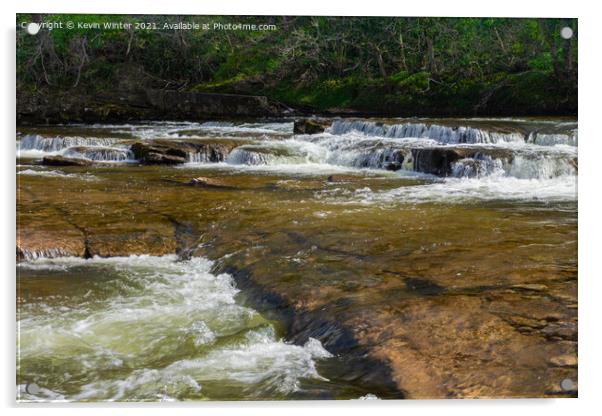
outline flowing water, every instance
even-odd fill
[[[324,380],[317,372],[313,360],[332,356],[316,340],[311,339],[303,346],[289,345],[276,338],[274,327],[256,312],[235,302],[236,289],[229,274],[211,274],[212,262],[202,257],[178,262],[175,256],[134,256],[86,260],[70,257],[32,262],[23,265],[20,284],[19,343],[20,374],[38,374],[37,383],[44,388],[40,397],[31,397],[23,390],[25,398],[45,398],[55,400],[128,400],[168,400],[209,397],[216,399],[279,397],[300,390],[301,378]]]
[[[152,122],[127,125],[78,125],[20,128],[17,136],[18,224],[22,261],[18,265],[18,399],[23,400],[197,400],[401,397],[381,376],[380,369],[366,370],[361,360],[389,358],[395,379],[397,364],[388,351],[375,349],[371,331],[380,331],[382,348],[399,351],[398,339],[412,339],[408,307],[420,308],[420,322],[436,321],[444,309],[452,316],[468,312],[488,322],[516,322],[512,311],[545,324],[526,334],[525,325],[509,328],[507,341],[540,349],[516,363],[517,352],[501,348],[494,355],[504,362],[480,381],[501,377],[500,368],[530,368],[525,390],[539,396],[541,374],[576,376],[576,367],[545,364],[539,355],[577,355],[572,335],[548,335],[560,325],[564,331],[576,325],[577,233],[577,123],[562,119],[345,119],[333,121],[325,132],[312,135],[293,135],[293,121],[217,122]],[[220,162],[209,162],[206,153],[188,153],[188,163],[174,166],[140,166],[129,146],[136,141],[156,139],[232,145]],[[293,312],[326,322],[337,321],[357,340],[348,344],[317,329],[309,336],[286,321]],[[80,158],[96,162],[86,167],[43,166],[37,162],[49,154]],[[189,179],[201,176],[217,179],[221,185],[212,189],[187,186]],[[428,360],[446,371],[445,352],[436,350]],[[491,363],[464,344],[467,359]],[[402,309],[406,326],[391,326]],[[87,259],[74,256],[80,244]],[[32,393],[30,382],[40,387]]]

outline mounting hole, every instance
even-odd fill
[[[571,39],[573,35],[573,31],[572,28],[568,27],[563,27],[560,32],[561,37],[564,39]]]
[[[28,24],[27,23],[26,29],[27,33],[31,35],[36,35],[39,31],[40,30],[40,26],[38,23],[32,22]]]
[[[565,391],[569,391],[573,389],[574,385],[573,381],[571,379],[567,378],[566,378],[562,380],[560,384],[561,389]]]
[[[35,395],[39,393],[40,389],[38,385],[35,383],[28,383],[25,388],[26,392],[29,394]]]

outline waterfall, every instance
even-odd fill
[[[525,138],[521,133],[515,132],[510,133],[500,132],[492,132],[470,127],[453,127],[438,125],[437,124],[427,125],[423,123],[408,123],[387,125],[380,123],[368,121],[353,121],[335,120],[332,125],[328,130],[331,134],[338,135],[342,135],[351,132],[357,132],[369,136],[392,138],[429,138],[435,140],[440,143],[453,144],[466,143],[470,144],[489,143],[509,143],[513,142],[524,143]]]
[[[493,158],[488,155],[477,153],[472,157],[460,159],[452,164],[452,172],[451,176],[460,178],[463,177],[473,177],[502,176],[520,179],[551,179],[566,176],[577,176],[577,161],[572,157],[564,155],[548,155],[544,154],[534,155],[535,154],[525,155],[517,154],[508,159],[500,158]]]
[[[527,156],[519,155],[515,155],[511,162],[504,166],[506,176],[522,179],[551,179],[563,176],[577,176],[577,163],[576,158],[563,155],[531,155]]]
[[[18,143],[18,150],[36,150],[46,152],[57,152],[70,147],[79,146],[111,146],[116,142],[114,139],[71,136],[65,137],[46,137],[34,134],[32,135],[25,135]]]
[[[335,149],[329,149],[328,155],[325,162],[331,164],[359,168],[386,169],[390,169],[390,166],[397,165],[396,169],[391,170],[397,170],[401,168],[406,156],[406,150],[390,146],[377,146],[366,147],[364,146],[355,148],[353,147]]]
[[[196,144],[187,153],[187,161],[192,164],[217,163],[221,162],[242,166],[275,166],[279,169],[306,164],[314,164],[355,169],[384,169],[459,178],[508,177],[523,179],[546,179],[577,174],[577,129],[562,131],[559,125],[549,126],[541,124],[524,138],[522,133],[487,131],[480,128],[459,126],[454,127],[416,122],[409,122],[389,125],[369,120],[335,120],[327,133],[312,135],[298,135],[289,139],[277,140],[262,138],[253,143],[239,146],[232,150],[227,146]],[[119,139],[71,136],[44,137],[38,134],[23,135],[17,147],[21,151],[60,153],[68,157],[83,158],[95,161],[108,161],[121,162],[135,159],[128,145],[118,143]],[[202,123],[206,127],[230,128],[230,122]],[[285,128],[263,124],[276,130]],[[245,124],[236,128],[247,128]]]
[[[238,147],[233,150],[228,156],[226,160],[227,163],[235,165],[267,165],[270,159],[270,155],[262,152],[253,151],[242,147]]]
[[[133,155],[128,146],[117,144],[117,140],[108,138],[82,137],[74,136],[58,137],[47,137],[35,135],[25,135],[18,143],[18,151],[27,154],[28,151],[49,153],[60,153],[66,157],[81,158],[96,161],[107,161],[120,162],[133,160]]]
[[[38,250],[32,250],[24,249],[18,246],[18,256],[20,260],[25,261],[32,261],[37,259],[52,258],[56,258],[69,256],[73,255],[60,248],[54,248]]]
[[[235,123],[230,122],[220,121],[207,121],[209,122],[204,122],[200,124],[200,127],[233,127]]]
[[[73,147],[65,150],[64,155],[70,157],[79,158],[83,158],[96,161],[111,161],[120,162],[134,159],[133,153],[127,148],[105,147]]]
[[[533,132],[529,134],[527,141],[529,143],[545,146],[564,145],[577,146],[578,138],[577,131],[573,131],[572,134],[559,134],[545,133]]]
[[[499,175],[504,173],[503,166],[503,161],[500,159],[495,159],[487,155],[476,153],[473,157],[460,159],[452,164],[452,176],[460,178],[460,177],[477,178],[485,176]]]
[[[191,152],[187,152],[188,163],[211,163],[224,162],[228,156],[229,152],[228,148],[223,146],[219,146],[204,146],[200,147],[197,151]]]
[[[504,176],[522,179],[544,179],[577,174],[576,154],[572,148],[546,149],[534,149],[526,145],[504,147],[488,145],[444,145],[433,142],[398,142],[392,139],[362,138],[355,136],[340,136],[327,134],[298,136],[294,139],[285,140],[254,145],[245,145],[235,148],[225,159],[226,163],[237,165],[261,165],[280,166],[285,170],[287,165],[314,163],[340,167],[364,169],[384,169],[396,171],[408,171],[445,177],[467,177],[476,178],[490,176]],[[208,161],[201,157],[194,160],[203,163]]]

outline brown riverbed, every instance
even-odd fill
[[[180,259],[203,257],[213,260],[212,273],[229,273],[240,290],[236,301],[260,313],[287,342],[303,345],[312,337],[335,357],[316,360],[317,372],[330,382],[316,383],[305,395],[265,393],[264,398],[355,398],[370,393],[382,398],[564,397],[577,395],[577,200],[536,198],[415,199],[402,191],[417,186],[438,186],[438,180],[375,170],[307,171],[296,173],[274,170],[231,169],[223,166],[144,166],[133,163],[98,164],[86,167],[42,168],[31,158],[18,160],[17,171],[54,172],[58,175],[19,174],[17,200],[17,255],[23,261],[28,253],[84,257],[176,254]],[[74,290],[76,283],[66,279],[43,279],[44,272],[20,268],[19,301],[28,305]],[[19,377],[24,384],[33,373],[49,366],[24,363]],[[242,393],[220,396],[217,383],[204,398],[253,398]],[[187,184],[195,177],[209,178],[209,186]],[[572,379],[572,388],[561,390],[562,379]],[[178,399],[204,397],[183,394]]]

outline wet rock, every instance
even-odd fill
[[[187,158],[183,156],[177,156],[149,150],[145,152],[143,156],[137,158],[141,163],[154,165],[157,164],[173,165],[174,164],[182,164],[187,162]]]
[[[397,171],[401,169],[402,167],[402,163],[395,161],[393,162],[387,162],[384,166],[385,170],[393,171]]]
[[[166,140],[148,140],[148,141],[132,143],[131,150],[135,158],[144,164],[181,164],[189,161],[213,163],[225,161],[224,160],[235,145],[234,143],[216,143],[192,141]]]
[[[328,125],[322,122],[312,119],[303,119],[299,120],[295,120],[294,125],[294,134],[314,134],[323,133],[325,129]]]
[[[458,160],[464,158],[469,157],[470,151],[459,149],[433,148],[428,148],[424,149],[413,149],[412,154],[414,161],[414,169],[419,172],[441,176],[449,176],[452,170],[452,164]]]
[[[78,158],[73,158],[61,156],[45,156],[42,160],[41,164],[49,166],[78,166],[82,167],[91,165],[93,163],[89,160]]]
[[[411,291],[423,296],[436,295],[445,292],[445,288],[442,287],[431,281],[425,279],[413,278],[406,278],[405,282],[407,290]]]
[[[343,183],[358,182],[363,180],[364,178],[359,176],[347,175],[329,175],[326,180],[327,182],[332,183]]]
[[[564,340],[577,340],[577,326],[575,322],[555,322],[551,323],[547,326],[541,331],[543,335],[551,339]]]
[[[463,159],[468,168],[472,163],[473,172],[476,174],[480,172],[481,168],[476,162],[469,159],[474,158],[478,159],[484,156],[494,159],[502,159],[507,161],[513,158],[512,150],[506,149],[482,149],[471,147],[434,147],[432,148],[427,148],[411,149],[412,157],[414,161],[414,170],[418,172],[436,175],[446,177],[452,173],[454,163]]]
[[[521,284],[513,285],[512,287],[516,289],[526,290],[530,291],[534,291],[543,292],[547,290],[547,286],[542,284],[526,283],[525,284]]]
[[[560,367],[576,367],[578,362],[577,359],[577,355],[575,354],[563,354],[565,355],[556,356],[549,359],[550,363],[555,366]]]
[[[33,260],[41,257],[48,258],[71,256],[83,257],[85,250],[84,238],[79,230],[73,228],[68,223],[62,222],[63,228],[60,233],[56,233],[46,230],[39,230],[19,229],[17,233],[16,250],[16,262]]]
[[[136,142],[131,146],[131,150],[135,158],[142,163],[149,164],[176,164],[185,163],[187,160],[187,152],[183,150],[175,143],[172,145],[150,142]]]
[[[219,179],[214,178],[202,177],[192,178],[188,183],[190,185],[203,187],[218,188],[223,188],[228,187],[224,182]]]

